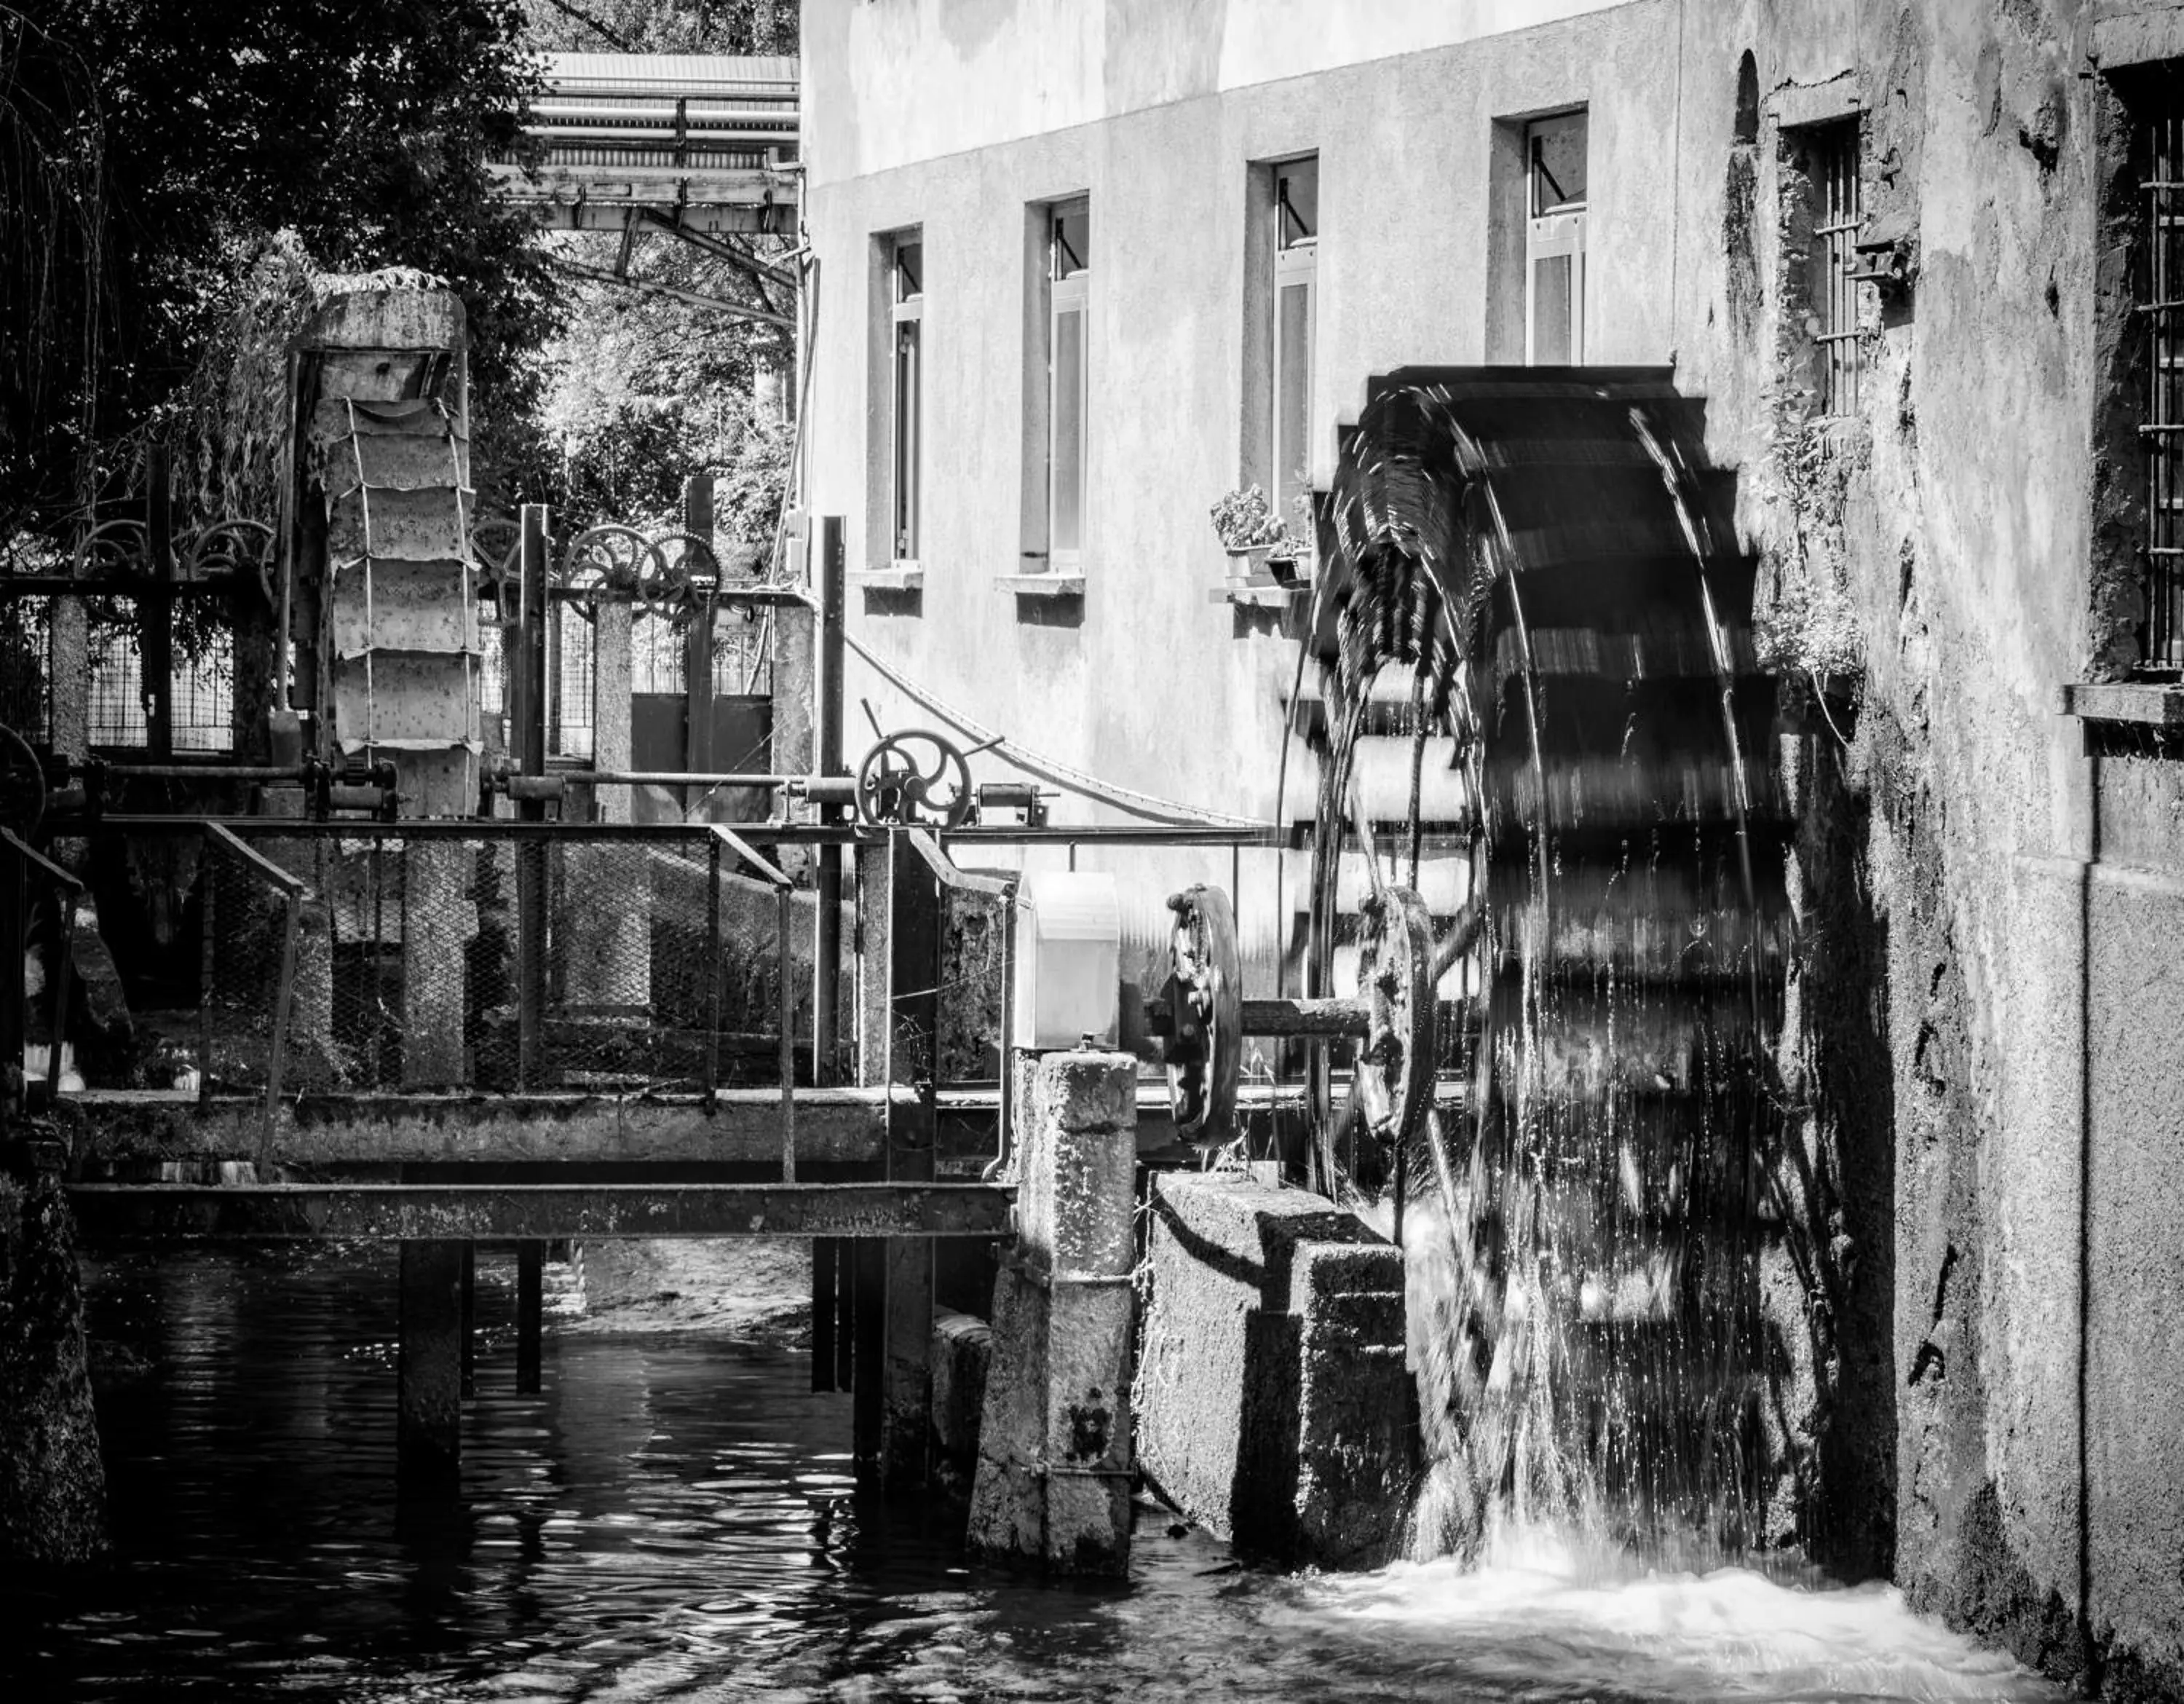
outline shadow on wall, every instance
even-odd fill
[[[1893,1379],[1895,1127],[1892,1063],[1887,1031],[1890,920],[1875,899],[1869,865],[1870,799],[1847,768],[1848,751],[1837,730],[1856,727],[1850,702],[1828,702],[1809,679],[1784,681],[1782,757],[1796,818],[1788,870],[1797,922],[1779,1057],[1785,1106],[1764,1176],[1772,1198],[1760,1207],[1773,1232],[1763,1248],[1758,1282],[1767,1349],[1770,1483],[1765,1492],[1768,1542],[1801,1545],[1814,1560],[1848,1578],[1885,1577],[1893,1569],[1897,1401]]]

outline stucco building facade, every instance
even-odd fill
[[[1787,684],[1779,754],[1803,816],[1791,882],[1801,925],[1781,1063],[1793,1133],[1778,1169],[1791,1225],[1771,1279],[1798,1321],[1789,1537],[2114,1696],[2184,1696],[2184,740],[2168,580],[2164,199],[2184,8],[2113,0],[1930,0],[1925,4],[1397,0],[811,0],[805,11],[805,220],[820,271],[808,399],[806,507],[844,518],[851,636],[923,694],[1115,788],[1247,818],[1273,816],[1297,644],[1295,612],[1228,599],[1208,506],[1240,483],[1324,483],[1368,376],[1411,363],[1517,362],[1565,350],[1590,365],[1672,366],[1680,391],[1705,399],[1710,458],[1736,475],[1738,522],[1761,564],[1763,642]],[[930,725],[931,709],[861,661],[849,684],[889,724]],[[1114,806],[1066,796],[1056,820],[1120,819]]]

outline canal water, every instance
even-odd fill
[[[847,1399],[810,1393],[807,1361],[791,1348],[682,1334],[572,1334],[549,1340],[544,1394],[514,1393],[508,1266],[482,1258],[478,1396],[467,1412],[460,1500],[398,1498],[393,1452],[394,1277],[392,1250],[294,1248],[121,1258],[91,1268],[89,1303],[119,1562],[97,1578],[15,1586],[0,1652],[0,1699],[524,1700],[1300,1699],[1750,1700],[2061,1697],[2003,1659],[1908,1613],[1893,1590],[1804,1589],[1746,1571],[1652,1573],[1537,1536],[1502,1543],[1481,1570],[1424,1562],[1357,1577],[1284,1577],[1239,1566],[1223,1546],[1144,1504],[1127,1585],[1039,1584],[963,1563],[959,1517],[883,1510],[854,1492]]]

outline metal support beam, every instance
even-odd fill
[[[166,1239],[269,1239],[506,1241],[561,1238],[706,1237],[755,1236],[919,1239],[939,1237],[991,1238],[1007,1235],[1011,1191],[986,1183],[855,1183],[501,1185],[334,1183],[233,1186],[81,1184],[70,1187],[70,1202],[86,1237],[146,1236]]]
[[[887,1081],[912,1092],[890,1098],[887,1155],[888,1176],[894,1182],[925,1182],[934,1176],[942,913],[942,887],[913,830],[890,830],[887,851],[888,978]],[[884,1411],[880,1472],[884,1484],[906,1488],[922,1485],[926,1477],[930,1436],[930,1362],[933,1296],[933,1249],[929,1239],[906,1237],[889,1242],[886,1254]]]
[[[523,505],[521,511],[519,634],[511,681],[517,769],[526,777],[546,774],[548,706],[546,662],[547,656],[549,511],[544,505]],[[518,930],[516,972],[519,1026],[518,1088],[539,1087],[542,1061],[541,1034],[546,975],[546,846],[540,843],[520,846],[516,851]],[[538,798],[524,800],[518,808],[526,820],[544,821],[545,801]]]
[[[818,620],[813,707],[815,770],[823,777],[844,774],[843,747],[845,576],[842,517],[832,516],[818,518],[812,562],[817,593]],[[834,1082],[839,1044],[838,1029],[843,859],[840,846],[822,845],[817,851],[813,1022],[815,1083]],[[844,807],[829,804],[818,807],[821,823],[838,826],[844,822]]]
[[[549,261],[558,271],[640,293],[681,302],[727,316],[755,321],[791,332],[797,329],[792,316],[672,287],[646,279],[617,277],[614,272],[549,255]]]

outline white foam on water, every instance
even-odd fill
[[[1445,1655],[1450,1676],[1521,1695],[1575,1698],[1598,1689],[1616,1696],[1704,1700],[1962,1699],[2058,1701],[2070,1696],[2013,1661],[1910,1611],[1898,1589],[1880,1584],[1814,1589],[1784,1584],[1745,1567],[1691,1573],[1652,1570],[1613,1550],[1536,1532],[1502,1535],[1488,1545],[1485,1565],[1471,1568],[1451,1559],[1396,1564],[1375,1574],[1319,1578],[1306,1597],[1307,1615],[1399,1646],[1412,1663]]]

